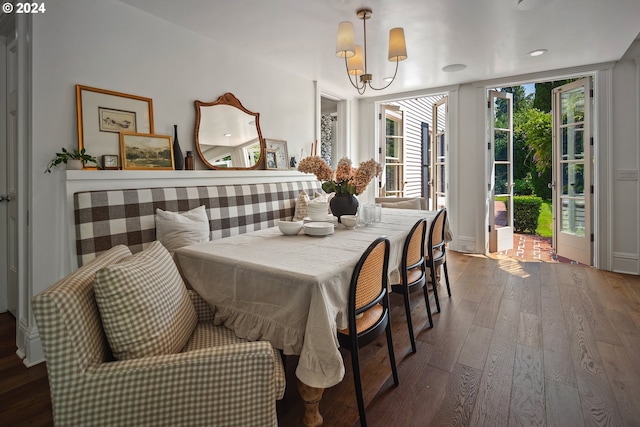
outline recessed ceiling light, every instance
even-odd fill
[[[461,71],[467,68],[468,67],[464,64],[449,64],[451,65],[444,66],[442,69],[442,71],[447,72],[456,72]]]
[[[537,9],[542,7],[549,3],[553,0],[518,0],[516,7],[521,10],[526,11]]]
[[[386,77],[382,79],[384,80],[382,81],[389,82],[393,81],[393,77]]]
[[[224,136],[226,137],[230,137],[231,135],[231,133],[225,133]]]
[[[547,49],[538,49],[527,53],[527,56],[534,57],[540,56],[546,53],[547,51]]]

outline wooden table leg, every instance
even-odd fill
[[[298,380],[298,389],[305,405],[305,411],[302,422],[305,427],[317,427],[323,425],[323,419],[319,412],[319,406],[324,390],[323,388],[319,388],[311,387]]]

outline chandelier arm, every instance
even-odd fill
[[[372,86],[370,82],[369,83],[369,87],[374,90],[383,90],[389,87],[394,81],[396,77],[398,70],[399,66],[399,62],[396,58],[396,66],[394,74],[392,78],[388,83],[388,84],[380,88],[376,88]]]
[[[358,80],[358,76],[356,74],[355,79],[356,84],[352,79],[351,74],[349,74],[348,64],[346,56],[345,57],[345,66],[347,73],[349,81],[353,87],[357,90],[359,94],[363,94],[365,89],[366,89],[366,84],[363,83],[363,85],[361,88],[358,83],[357,85]]]

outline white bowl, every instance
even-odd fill
[[[358,221],[356,216],[354,215],[343,215],[340,217],[340,221],[345,227],[350,228],[352,228],[356,226]]]
[[[298,234],[301,229],[303,225],[301,222],[289,221],[279,221],[278,226],[281,232],[285,235],[294,235]]]

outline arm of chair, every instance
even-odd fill
[[[152,420],[157,425],[274,425],[276,420],[275,405],[276,396],[281,394],[274,379],[274,352],[269,342],[250,342],[196,350],[191,352],[98,364],[86,372],[86,388],[81,392],[86,405],[76,405],[74,409],[87,413],[81,424],[135,425],[135,420]]]

